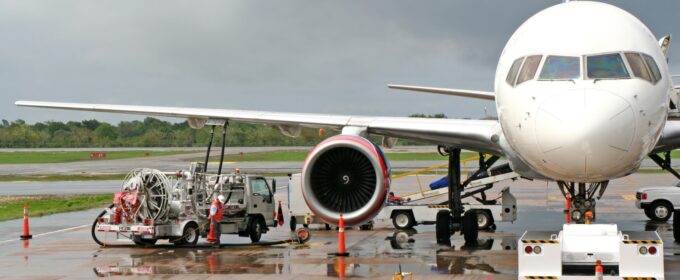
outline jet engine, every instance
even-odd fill
[[[329,138],[317,145],[308,155],[302,170],[302,193],[307,204],[314,214],[329,223],[338,224],[340,214],[342,214],[346,225],[358,225],[370,220],[377,214],[385,203],[390,184],[390,167],[381,149],[363,137],[350,135],[340,135]]]

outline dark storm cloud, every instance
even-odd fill
[[[402,116],[418,112],[433,113],[442,112],[453,117],[481,117],[485,106],[493,112],[493,103],[452,97],[425,95],[385,89],[386,82],[486,90],[491,90],[497,59],[506,41],[517,27],[529,16],[560,1],[528,1],[81,1],[0,1],[0,118],[34,121],[94,118],[116,120],[131,118],[117,115],[17,108],[12,104],[16,99],[225,108],[349,114]],[[680,33],[677,13],[680,3],[673,1],[614,1],[620,6],[638,16],[659,36],[668,33]],[[672,69],[680,73],[680,59],[672,63]],[[680,55],[680,45],[675,43],[672,52]]]

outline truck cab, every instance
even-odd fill
[[[660,222],[665,222],[671,218],[674,209],[680,209],[680,180],[674,184],[666,186],[653,186],[640,188],[636,193],[636,208],[644,210],[645,214],[649,219]]]

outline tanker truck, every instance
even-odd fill
[[[223,208],[225,213],[220,223],[223,234],[237,234],[243,237],[249,237],[252,242],[259,242],[262,235],[267,232],[269,226],[275,226],[274,213],[274,203],[275,181],[270,185],[264,177],[237,173],[225,174],[209,174],[204,172],[206,164],[193,162],[188,170],[181,170],[175,173],[166,173],[153,169],[141,168],[132,170],[122,182],[120,191],[115,194],[113,203],[100,214],[93,223],[91,231],[94,241],[102,246],[107,244],[109,240],[129,239],[139,246],[153,245],[159,240],[165,239],[176,245],[196,245],[199,237],[206,237],[210,228],[208,216],[211,202],[220,194],[226,198]]]

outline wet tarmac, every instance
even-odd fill
[[[454,235],[450,246],[436,245],[433,225],[419,225],[412,231],[394,231],[389,223],[378,223],[372,231],[347,230],[347,246],[350,256],[342,258],[327,256],[338,249],[336,232],[323,230],[317,226],[312,226],[312,237],[309,243],[301,245],[287,243],[270,246],[249,245],[249,239],[226,235],[221,238],[227,245],[218,250],[205,246],[191,247],[177,247],[161,242],[156,247],[144,248],[133,247],[129,241],[121,241],[110,247],[99,247],[91,239],[89,225],[99,209],[31,219],[31,225],[35,238],[26,244],[18,240],[20,220],[0,223],[0,279],[22,278],[47,279],[89,279],[99,277],[124,276],[143,278],[153,276],[170,279],[215,279],[227,276],[233,279],[300,279],[366,278],[389,279],[396,271],[412,272],[415,279],[517,279],[517,239],[526,230],[560,230],[563,222],[563,203],[555,186],[544,182],[519,180],[510,185],[519,202],[518,219],[515,223],[499,223],[496,232],[481,232],[477,244],[465,244],[461,235]],[[635,208],[631,197],[637,188],[644,185],[670,184],[675,180],[667,174],[637,174],[613,182],[598,206],[598,223],[617,223],[622,230],[657,230],[664,241],[666,279],[680,279],[680,245],[673,242],[671,224],[649,222],[641,211]],[[287,226],[273,229],[262,238],[265,243],[288,239],[291,233]],[[414,177],[401,183],[395,182],[395,190],[402,193],[413,189]],[[285,192],[279,192],[276,197],[286,205]],[[106,236],[112,242],[115,236]]]

